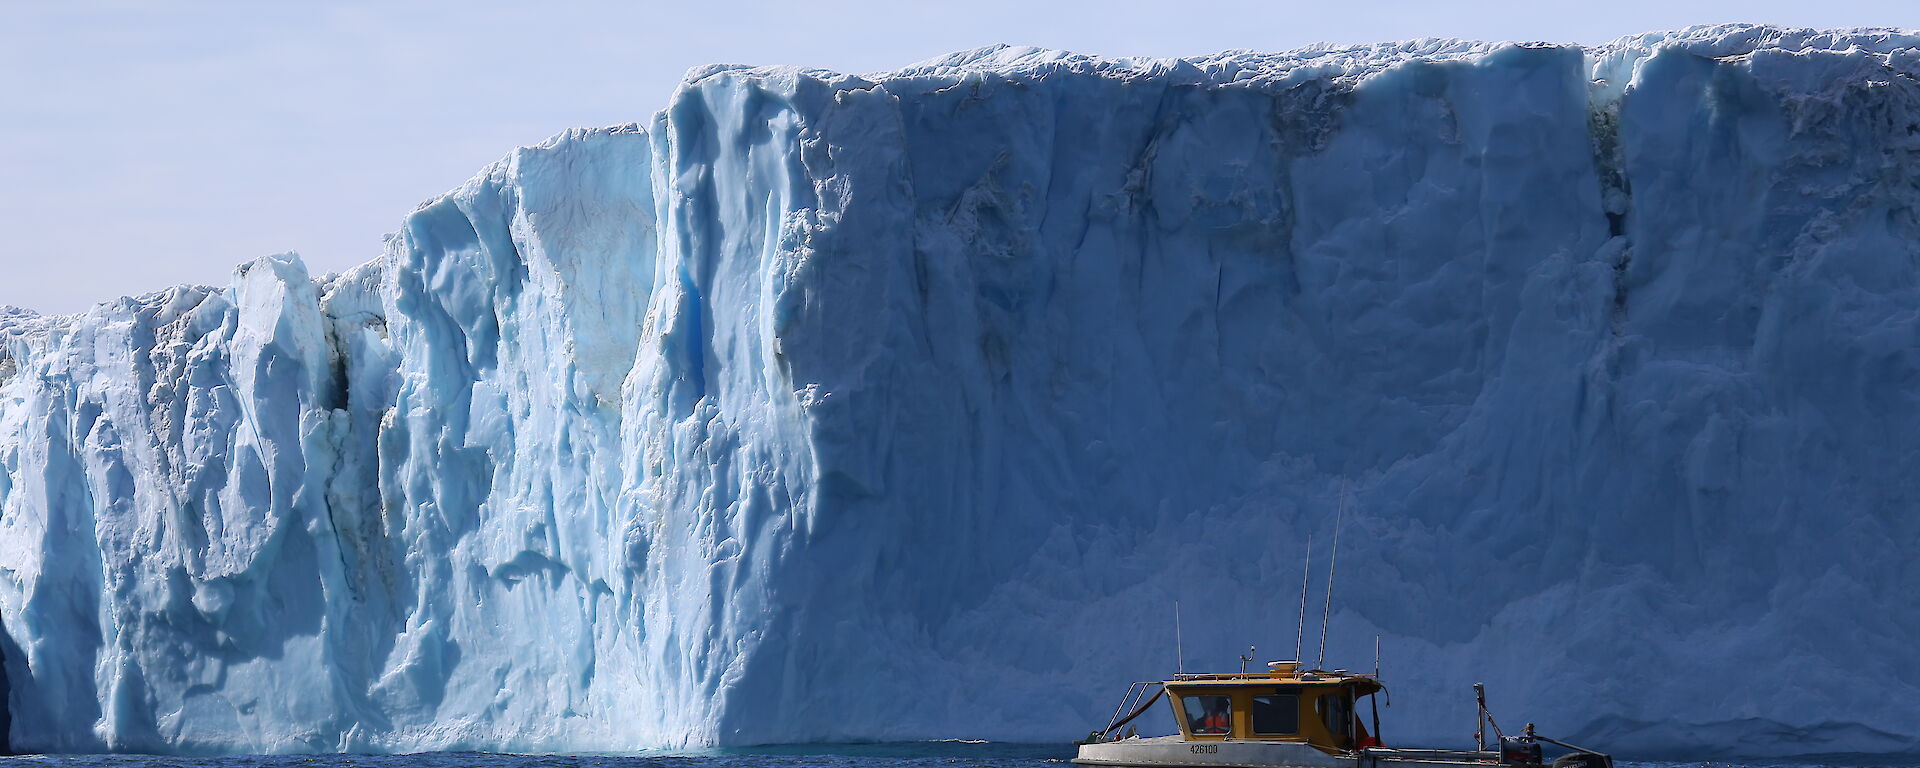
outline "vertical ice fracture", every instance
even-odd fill
[[[1062,741],[1104,719],[1115,679],[1160,679],[1175,643],[1165,617],[1181,602],[1187,662],[1222,669],[1248,644],[1279,648],[1308,534],[1331,542],[1341,483],[1351,483],[1326,662],[1362,669],[1369,637],[1385,636],[1408,693],[1386,727],[1409,741],[1457,740],[1473,673],[1551,732],[1637,754],[1778,754],[1920,749],[1920,557],[1920,57],[1914,34],[1728,26],[1635,36],[1599,48],[1427,41],[1178,59],[1116,59],[998,46],[865,77],[793,69],[701,68],[651,122],[567,133],[512,155],[408,216],[383,257],[345,273],[314,277],[290,254],[245,264],[226,287],[179,287],[58,318],[0,308],[0,615],[15,748],[29,751],[600,750],[691,744],[967,738]],[[1781,669],[1824,681],[1782,692]]]

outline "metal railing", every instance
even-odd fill
[[[1091,743],[1100,741],[1113,732],[1146,711],[1164,691],[1164,683],[1160,681],[1142,681],[1131,683],[1125,694],[1105,727],[1090,734],[1087,741]]]

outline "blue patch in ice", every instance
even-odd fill
[[[1560,735],[1640,754],[1898,752],[1920,746],[1920,614],[1901,608],[1919,587],[1920,389],[1920,38],[1892,30],[1817,31],[1736,25],[1636,36],[1595,48],[1435,40],[1158,60],[997,46],[868,76],[732,66],[697,69],[652,122],[568,133],[513,154],[410,215],[380,260],[314,280],[291,254],[250,262],[224,288],[182,287],[56,318],[0,307],[0,620],[19,748],[212,752],[551,750],[955,737],[1056,741],[1104,720],[1116,684],[1169,671],[1172,601],[1182,601],[1189,663],[1229,668],[1248,641],[1285,656],[1304,534],[1326,541],[1340,488],[1352,490],[1331,659],[1360,668],[1371,636],[1386,638],[1390,740],[1458,743],[1470,682],[1489,682],[1497,707]]]

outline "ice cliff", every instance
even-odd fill
[[[1234,669],[1245,645],[1288,658],[1306,534],[1325,546],[1347,489],[1329,663],[1363,669],[1384,636],[1388,742],[1463,742],[1471,732],[1470,683],[1488,682],[1497,714],[1629,754],[1707,756],[1920,750],[1920,199],[1920,34],[1727,26],[1631,37],[1598,48],[1433,41],[1163,60],[996,47],[871,76],[735,67],[698,69],[650,123],[568,133],[514,154],[409,216],[380,259],[316,279],[291,255],[244,264],[225,288],[180,287],[63,317],[0,309],[0,632],[15,747],[40,751],[611,750],[680,745],[955,737],[1064,742],[1105,720],[1124,684],[1173,671],[1175,600],[1180,601],[1187,668]]]

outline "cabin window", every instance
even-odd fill
[[[1316,706],[1329,733],[1344,742],[1352,733],[1352,720],[1351,701],[1345,692],[1322,695],[1315,699]]]
[[[1227,735],[1230,731],[1232,722],[1230,697],[1225,695],[1194,695],[1184,697],[1183,706],[1187,716],[1190,732],[1197,735]]]
[[[1298,697],[1295,693],[1253,696],[1251,713],[1253,733],[1257,735],[1290,735],[1298,732]]]

